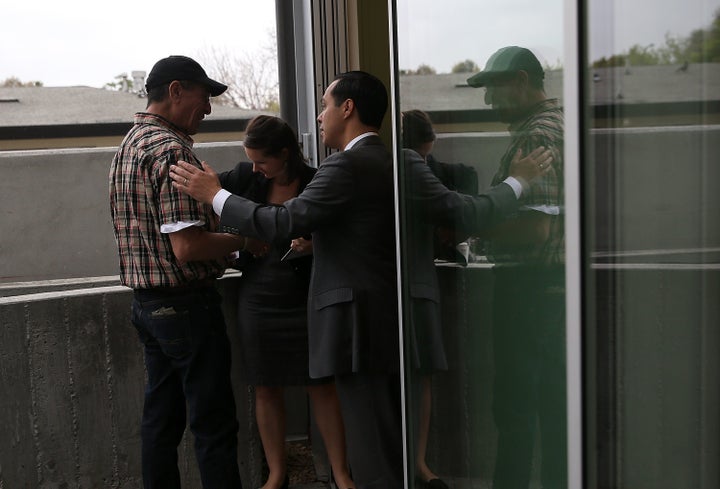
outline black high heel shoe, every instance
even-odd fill
[[[429,489],[449,489],[449,486],[442,480],[438,478],[434,478],[426,482],[426,483],[425,487]]]
[[[279,488],[280,489],[289,489],[289,477],[286,473],[285,480],[284,478],[283,482]],[[258,489],[260,489],[259,487]]]
[[[343,489],[337,483],[337,482],[333,476],[332,483],[332,484],[327,487],[333,487],[336,489]],[[354,489],[354,487],[350,486],[352,487],[345,488],[348,489]]]
[[[417,476],[416,480],[417,484],[415,485],[420,489],[449,489],[449,487],[444,481],[439,478],[434,478],[426,481]]]

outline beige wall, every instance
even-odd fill
[[[106,148],[0,152],[0,206],[2,218],[2,231],[0,235],[0,282],[60,279],[78,277],[116,275],[118,271],[117,254],[109,213],[108,190],[109,165],[117,148]],[[196,145],[198,155],[219,170],[228,169],[241,159],[246,159],[240,143],[209,143]]]

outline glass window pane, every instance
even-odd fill
[[[720,202],[716,188],[720,178],[717,162],[720,154],[720,2],[716,0],[667,0],[652,6],[640,0],[588,1],[587,93],[585,99],[590,127],[585,156],[585,184],[587,263],[586,371],[587,413],[586,465],[590,487],[635,488],[720,487],[718,405],[718,351],[720,227],[717,218]]]
[[[563,154],[564,128],[562,103],[563,1],[536,2],[517,0],[504,2],[451,0],[444,2],[398,0],[399,103],[402,114],[403,147],[413,151],[402,153],[400,172],[401,239],[407,369],[410,392],[407,411],[413,428],[410,445],[411,477],[425,480],[438,476],[452,487],[566,487],[564,209]],[[512,163],[518,149],[523,157],[541,146],[549,150],[551,162],[535,155],[519,163]],[[511,187],[515,181],[522,194],[518,201]]]

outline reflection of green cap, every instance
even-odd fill
[[[508,46],[496,51],[488,60],[486,64],[485,69],[467,79],[468,86],[477,87],[481,87],[486,85],[496,76],[514,73],[521,70],[526,72],[531,76],[539,76],[542,80],[544,77],[544,71],[540,63],[533,53],[528,49],[516,46]]]

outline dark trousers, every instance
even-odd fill
[[[186,417],[195,439],[195,452],[203,487],[207,489],[241,488],[237,458],[237,437],[238,425],[230,377],[230,345],[221,308],[221,297],[214,288],[187,290],[136,290],[132,308],[132,321],[144,346],[147,376],[141,432],[143,481],[145,489],[164,488],[180,489],[177,449],[186,427]]]
[[[564,269],[560,267],[521,267],[505,269],[497,267],[495,271],[495,287],[493,342],[495,371],[493,409],[495,423],[498,431],[497,454],[493,485],[493,489],[525,489],[529,487],[536,433],[540,434],[541,487],[549,489],[563,489],[567,487],[565,329],[565,306]]]
[[[346,433],[348,457],[352,476],[357,489],[398,489],[403,487],[403,446],[400,383],[399,374],[375,374],[356,373],[336,376],[336,387],[341,404],[342,412]]]

